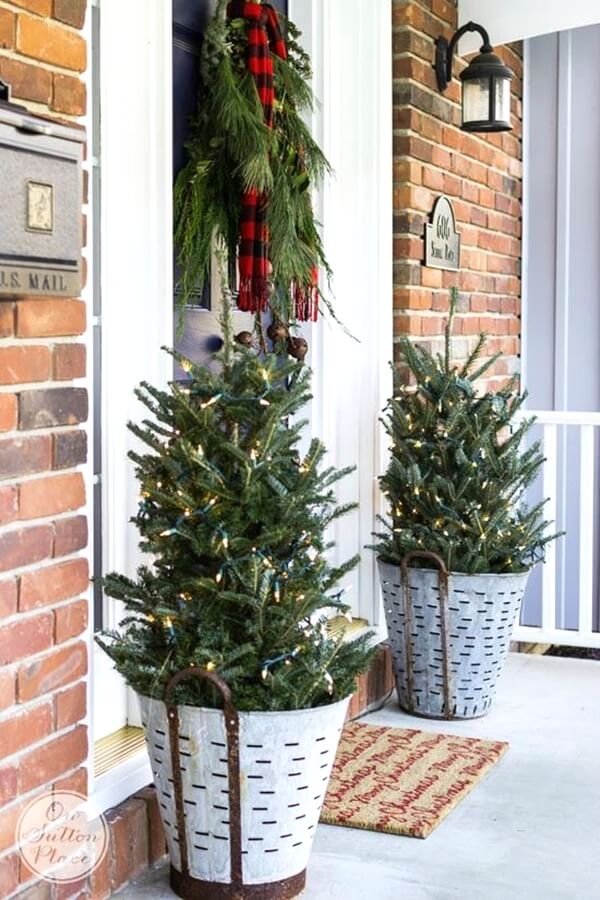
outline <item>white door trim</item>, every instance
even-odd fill
[[[329,317],[307,330],[313,373],[312,433],[323,439],[329,451],[328,461],[336,466],[357,465],[357,474],[340,487],[341,500],[359,500],[359,510],[337,523],[333,537],[337,545],[337,562],[361,552],[361,563],[354,576],[346,580],[353,590],[346,598],[356,614],[376,625],[380,617],[379,589],[374,554],[364,547],[370,543],[381,501],[377,478],[385,463],[386,448],[378,418],[391,389],[390,361],[393,349],[392,54],[392,23],[391,0],[366,5],[363,0],[290,0],[290,17],[303,32],[302,43],[311,56],[314,71],[313,88],[319,102],[311,119],[312,131],[336,171],[314,198],[319,219],[322,223],[325,249],[334,273],[332,302],[340,318],[360,341],[351,340]]]
[[[137,533],[128,520],[137,509],[137,488],[127,453],[133,443],[126,426],[128,419],[140,419],[141,407],[133,396],[133,388],[142,380],[165,386],[171,374],[171,360],[160,348],[173,343],[172,286],[172,42],[171,4],[158,0],[100,0],[101,210],[102,363],[103,479],[103,550],[105,571],[116,570],[133,575],[140,560]],[[90,714],[90,746],[98,736],[124,724],[123,716],[131,720],[127,691],[121,679],[103,666],[95,646],[91,655],[94,702]],[[110,793],[112,805],[139,787],[134,773],[128,770],[128,779],[122,779],[123,797]],[[113,627],[120,617],[117,605],[107,600],[105,625]],[[150,780],[147,759],[140,759],[140,777]],[[121,777],[116,770],[110,773],[116,784]],[[90,771],[90,789],[95,790]],[[116,708],[117,718],[110,715]]]

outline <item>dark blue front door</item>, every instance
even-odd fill
[[[173,0],[173,156],[174,178],[186,160],[185,146],[189,133],[190,117],[195,113],[199,82],[199,56],[204,29],[216,6],[216,0]],[[177,344],[179,350],[191,358],[201,362],[214,346],[214,339],[219,331],[218,319],[219,307],[218,298],[212,298],[207,290],[192,299],[192,307],[186,310],[184,334]],[[236,313],[234,326],[239,330],[251,327],[251,317]],[[271,0],[273,6],[281,12],[287,14],[288,0]]]

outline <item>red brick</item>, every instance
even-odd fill
[[[18,488],[12,485],[0,487],[0,526],[8,524],[18,518]]]
[[[88,542],[88,525],[86,516],[77,516],[70,518],[60,520],[56,522],[54,527],[55,533],[53,555],[56,557],[65,556],[76,552],[86,547]]]
[[[32,619],[18,619],[10,624],[0,628],[0,665],[4,665],[21,660],[50,648],[53,644],[54,622],[51,614],[46,614]]]
[[[50,469],[52,456],[52,441],[50,435],[22,438],[13,438],[0,441],[0,478],[9,478],[14,476],[34,474]]]
[[[56,728],[59,730],[75,724],[83,719],[86,715],[87,699],[87,687],[85,682],[81,682],[66,690],[56,695],[55,704]]]
[[[483,312],[487,311],[488,307],[488,297],[485,295],[471,294],[470,307],[472,312]]]
[[[0,77],[11,85],[11,92],[14,99],[21,99],[45,104],[49,104],[52,92],[52,72],[35,65],[25,63],[19,60],[0,56]]]
[[[56,603],[73,597],[86,591],[89,585],[87,559],[76,559],[70,561],[46,567],[33,572],[27,572],[21,576],[20,586],[19,607],[22,611]]]
[[[14,430],[17,426],[18,418],[18,404],[17,397],[12,394],[6,394],[2,393],[0,396],[0,432],[6,432]],[[2,477],[2,473],[0,468],[0,477]]]
[[[53,16],[57,19],[76,28],[81,29],[85,23],[86,5],[86,0],[54,0],[54,7]]]
[[[148,863],[148,841],[145,803],[140,800],[132,799],[122,804],[115,810],[109,812],[107,816],[111,832],[110,862],[111,874],[111,888],[113,892],[137,874]]]
[[[365,711],[367,704],[367,682],[366,673],[361,673],[357,679],[357,688],[356,692],[358,696],[358,706],[359,714]]]
[[[86,877],[74,882],[62,884],[57,884],[55,888],[52,900],[91,900],[89,888],[89,879]]]
[[[23,702],[56,690],[73,682],[83,677],[87,671],[87,649],[85,643],[81,642],[74,645],[62,648],[36,661],[22,665],[17,675],[17,693],[19,701]]]
[[[457,14],[456,10],[456,6],[446,0],[433,0],[432,7],[433,13],[442,19],[453,27],[455,27]]]
[[[16,345],[0,348],[0,384],[12,385],[33,382],[45,381],[50,378],[51,368],[51,358],[50,349],[45,346],[22,346]]]
[[[447,314],[449,310],[449,299],[448,295],[445,291],[441,292],[437,291],[433,296],[431,305],[433,310],[437,312],[442,312]]]
[[[86,421],[88,414],[88,399],[86,389],[71,387],[53,387],[55,388],[24,391],[19,395],[19,429],[26,430],[78,424]]]
[[[135,799],[140,799],[144,801],[146,805],[148,833],[148,846],[149,864],[152,865],[164,857],[167,851],[165,836],[161,818],[157,795],[154,787],[147,787],[135,795]]]
[[[17,305],[17,320],[16,332],[19,337],[43,337],[79,335],[84,333],[86,324],[86,316],[85,305],[82,301],[57,299],[47,300],[22,300]]]
[[[410,288],[401,288],[395,290],[393,304],[395,309],[427,309],[431,308],[431,294],[429,291]]]
[[[25,798],[24,800],[13,804],[8,808],[0,809],[0,854],[14,846],[15,842],[15,830],[20,816],[26,806],[30,803],[32,798]],[[20,894],[15,900],[22,900]]]
[[[11,3],[14,5],[35,13],[41,16],[50,16],[52,9],[52,0],[11,0]]]
[[[438,288],[442,286],[442,273],[440,269],[425,267],[422,268],[421,278],[421,282],[424,287]]]
[[[12,336],[14,331],[14,303],[8,301],[4,298],[0,298],[0,338]],[[5,57],[0,57],[0,78],[2,75],[2,71],[1,66],[3,61],[5,61]]]
[[[0,535],[0,572],[4,572],[42,561],[52,556],[54,531],[51,525],[42,525],[35,527],[13,530]]]
[[[14,704],[16,696],[16,682],[14,674],[7,670],[0,671],[0,711],[4,711],[9,708]]]
[[[12,49],[14,46],[15,38],[16,16],[11,12],[3,8],[0,8],[0,48],[5,49]]]
[[[51,781],[63,773],[80,765],[86,759],[88,747],[86,726],[81,726],[27,754],[19,756],[19,788],[21,793],[25,793],[41,785]]]
[[[55,644],[63,643],[82,634],[87,627],[88,619],[88,605],[86,600],[81,600],[67,606],[62,606],[55,610]]]
[[[481,206],[488,208],[494,209],[495,207],[496,197],[495,192],[487,188],[481,187],[479,190],[479,202]]]
[[[71,791],[87,796],[88,792],[88,774],[85,768],[81,768],[65,777],[59,779],[53,783],[53,790],[58,791],[64,790]]]
[[[423,317],[421,325],[423,335],[435,335],[442,334],[446,323],[445,318],[430,316],[432,317]]]
[[[400,334],[417,335],[421,333],[421,329],[422,317],[414,315],[404,316],[395,319],[395,333]]]
[[[107,900],[111,896],[110,879],[110,858],[109,851],[105,856],[101,864],[93,872],[90,877],[90,888],[92,900]]]
[[[463,183],[460,178],[449,174],[445,174],[443,180],[443,189],[444,193],[454,196],[461,196],[465,197],[465,191],[463,188]]]
[[[53,435],[53,469],[60,469],[73,468],[79,465],[84,464],[87,460],[87,434],[83,429],[76,430],[62,431]]]
[[[52,732],[53,724],[53,710],[51,704],[47,702],[26,711],[0,721],[0,744],[3,758],[7,759],[11,756],[18,753],[27,747],[42,740]]]
[[[19,879],[19,861],[20,857],[16,852],[3,857],[0,861],[0,885],[2,885],[2,889],[6,892],[4,896],[9,896],[18,887]]]
[[[486,211],[480,208],[476,207],[472,207],[470,215],[470,222],[478,226],[483,227],[487,227],[487,216]]]
[[[11,578],[0,582],[0,619],[6,618],[12,615],[17,611],[18,591],[18,587],[16,578]]]
[[[422,183],[422,172],[423,166],[419,163],[408,159],[402,158],[394,161],[394,182],[407,182],[418,185]]]
[[[78,509],[85,505],[85,486],[82,473],[77,473],[54,476],[26,482],[21,485],[20,494],[20,519],[31,519],[54,515]]]
[[[444,173],[437,169],[430,169],[424,166],[423,173],[423,184],[427,187],[437,191],[442,191],[444,187]]]
[[[68,115],[79,116],[83,115],[86,110],[87,97],[85,84],[79,78],[71,76],[59,74],[54,74],[54,87],[51,107],[54,111]]]
[[[5,806],[17,797],[17,770],[15,766],[6,766],[0,769],[0,807]],[[4,886],[0,880],[0,885]]]
[[[350,721],[356,718],[360,714],[359,707],[359,699],[358,692],[359,691],[355,690],[351,697],[346,717],[346,721]]]
[[[432,151],[432,161],[434,165],[444,169],[449,169],[451,165],[452,159],[451,154],[443,147],[439,146],[435,146]]]
[[[86,45],[84,39],[79,35],[57,23],[27,15],[20,15],[18,20],[17,41],[16,47],[20,53],[46,63],[53,64],[65,68],[83,72],[86,67]]]
[[[71,380],[84,377],[86,373],[86,349],[85,345],[68,343],[69,344],[58,344],[54,346],[53,359],[53,376],[55,380]]]
[[[420,260],[423,255],[423,244],[422,239],[410,236],[403,236],[394,239],[394,256],[395,260],[406,259]]]

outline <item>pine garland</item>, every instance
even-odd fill
[[[535,419],[515,420],[527,396],[518,392],[516,376],[500,392],[477,394],[476,382],[489,370],[499,355],[481,361],[487,340],[483,334],[463,366],[454,365],[451,350],[452,324],[458,293],[452,290],[450,314],[445,331],[445,354],[436,356],[405,338],[401,342],[401,356],[416,384],[406,387],[396,373],[395,396],[388,403],[383,421],[392,443],[392,459],[380,483],[390,505],[390,519],[381,518],[385,527],[375,548],[384,560],[399,565],[407,552],[415,550],[430,550],[442,557],[448,570],[470,574],[524,572],[544,557],[544,547],[557,536],[548,534],[549,523],[543,517],[544,500],[529,509],[524,500],[527,489],[536,478],[544,461],[539,441],[521,449]]]
[[[330,524],[355,506],[335,504],[334,485],[352,469],[322,468],[325,447],[315,439],[303,457],[297,447],[306,423],[294,418],[310,397],[310,372],[300,364],[271,354],[262,358],[234,344],[229,316],[224,316],[224,350],[215,357],[216,369],[198,366],[174,352],[190,379],[184,384],[173,383],[164,392],[144,383],[136,393],[151,415],[130,428],[146,449],[130,453],[141,488],[139,511],[133,520],[141,535],[140,547],[154,561],[140,567],[135,580],[113,572],[103,580],[106,594],[124,602],[129,614],[118,631],[103,634],[99,641],[129,684],[142,694],[162,698],[166,682],[175,673],[192,665],[216,672],[230,685],[235,705],[242,710],[297,709],[331,703],[349,695],[371,659],[370,634],[351,641],[329,636],[327,622],[331,610],[349,614],[337,583],[358,564],[356,557],[336,567],[329,564],[326,532]],[[210,686],[187,682],[178,689],[177,702],[217,707],[220,701]]]
[[[246,67],[246,21],[226,18],[226,0],[219,0],[214,16],[206,28],[201,54],[199,105],[191,139],[187,147],[189,160],[175,182],[175,235],[180,273],[177,295],[182,306],[210,280],[214,236],[224,241],[231,259],[235,260],[240,232],[241,197],[246,190],[268,191],[269,258],[273,268],[270,304],[277,319],[288,324],[294,319],[291,285],[312,286],[315,267],[321,266],[329,277],[331,273],[325,256],[311,201],[310,187],[319,183],[331,168],[302,118],[313,109],[310,59],[299,44],[300,32],[290,20],[285,20],[288,59],[275,58],[275,102],[273,130],[266,127],[256,86]],[[320,295],[321,301],[332,311],[327,299]]]

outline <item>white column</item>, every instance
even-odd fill
[[[337,523],[334,536],[339,562],[360,551],[363,561],[347,584],[353,589],[346,598],[356,614],[376,623],[379,606],[379,593],[373,553],[363,547],[371,541],[380,498],[376,479],[381,470],[382,442],[378,415],[391,389],[388,365],[392,355],[392,264],[393,260],[391,0],[368,4],[361,0],[290,0],[290,16],[304,31],[303,43],[313,59],[315,91],[322,105],[313,118],[313,130],[335,170],[316,199],[318,214],[323,224],[326,253],[334,273],[331,298],[337,314],[356,341],[328,316],[306,335],[312,345],[311,363],[314,369],[313,430],[326,441],[331,463],[337,466],[357,465],[357,471],[341,486],[340,501],[360,501],[360,510]]]

